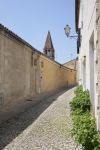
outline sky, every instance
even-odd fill
[[[75,30],[75,4],[74,0],[0,0],[0,23],[2,24],[22,38],[29,43],[38,50],[42,52],[43,52],[43,50],[48,31],[49,30],[51,34],[52,39],[55,50],[55,54],[56,60],[60,63],[64,63],[72,59],[76,58],[77,54],[76,53],[76,39],[73,39],[67,38],[64,32],[64,27],[65,27],[67,23],[71,28],[71,35],[76,35]]]

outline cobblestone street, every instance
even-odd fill
[[[4,122],[0,128],[0,150],[4,149],[5,150],[80,150],[80,149],[74,142],[74,141],[71,136],[70,133],[72,126],[70,115],[69,101],[71,100],[74,95],[74,92],[73,94],[75,88],[69,89],[71,90],[61,92],[44,100],[44,101],[39,102],[29,109],[23,113],[22,112],[19,116],[13,117],[15,118],[11,119],[5,123]]]

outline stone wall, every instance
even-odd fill
[[[100,103],[100,60],[99,62],[100,56],[100,0],[93,0],[89,1],[84,0],[80,1],[79,17],[79,21],[77,22],[78,26],[78,28],[81,28],[81,44],[78,57],[79,59],[79,83],[83,85],[84,89],[88,89],[90,93],[90,97],[92,106],[91,109],[96,118],[97,122],[97,129],[100,130],[100,119],[99,115],[100,109],[99,111]]]
[[[96,67],[97,81],[96,85],[97,97],[97,101],[96,105],[97,109],[96,107],[97,111],[96,115],[97,119],[97,128],[100,132],[100,0],[97,0],[96,3],[96,23],[97,35],[96,50]]]
[[[11,108],[15,107],[17,102],[18,104],[22,99],[27,99],[41,93],[51,92],[66,86],[71,86],[75,84],[76,83],[75,79],[76,75],[76,71],[71,69],[69,69],[54,61],[48,58],[24,41],[14,34],[8,30],[0,28],[0,115],[2,111],[3,112],[9,112]]]
[[[33,79],[34,74],[34,70],[32,66],[31,65],[31,60],[32,50],[28,47],[22,43],[11,36],[7,33],[3,31],[0,31],[0,72],[0,94],[1,94],[3,98],[2,99],[3,106],[7,105],[15,101],[15,100],[19,100],[23,98],[26,98],[30,96],[33,96],[34,92],[34,77]]]

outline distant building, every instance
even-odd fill
[[[71,60],[63,64],[65,66],[68,68],[76,70],[76,82],[78,85],[78,59],[77,58],[72,60]]]
[[[90,92],[91,101],[92,105],[92,109],[95,115],[97,123],[97,130],[99,130],[100,132],[100,0],[75,0],[75,4],[76,24],[76,31],[78,34],[77,48],[78,56],[79,80],[79,84],[82,84],[84,88],[84,89],[88,89]]]
[[[71,69],[77,70],[77,59],[72,59],[74,60],[71,60],[63,64],[65,66]]]
[[[44,54],[48,57],[54,60],[55,58],[55,50],[54,49],[52,40],[50,32],[48,30],[48,33],[45,44],[44,49]]]

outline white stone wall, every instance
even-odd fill
[[[96,73],[97,77],[96,88],[97,93],[96,98],[96,112],[97,124],[97,128],[100,132],[100,0],[97,0],[96,3],[96,24],[97,34],[96,49]]]
[[[95,32],[96,30],[95,25],[96,15],[95,11],[96,13],[95,8],[96,10],[95,4],[95,0],[91,0],[85,1],[87,0],[82,0],[81,2],[79,22],[79,26],[81,29],[82,39],[80,53],[79,57],[80,59],[80,63],[82,63],[83,63],[84,59],[84,56],[86,56],[86,69],[87,67],[86,72],[86,88],[90,89],[90,68],[89,70],[90,66],[90,56],[89,52],[90,54],[89,42],[94,31],[94,46],[95,48],[96,41]],[[83,69],[81,69],[81,73],[80,73],[82,81],[82,82],[84,85],[83,80],[83,72],[82,74]],[[83,23],[83,27],[82,29],[82,25]],[[81,67],[84,65],[82,64],[82,66]]]
[[[100,40],[99,42],[100,36],[100,18],[99,20],[97,25],[98,16],[100,17],[100,0],[81,0],[79,16],[79,22],[78,27],[81,28],[81,33],[82,37],[80,51],[78,58],[79,56],[79,84],[81,84],[85,87],[84,88],[89,90],[91,98],[92,106],[93,111],[97,119],[97,129],[100,130],[100,114],[98,110],[99,110],[99,102],[100,100],[98,100],[100,96],[100,90],[98,90],[97,86],[99,86],[100,82],[99,71],[100,65],[98,65],[98,61],[100,58]],[[85,64],[84,66],[84,62],[85,60]],[[99,57],[99,59],[96,58]],[[98,47],[97,45],[98,43]]]

